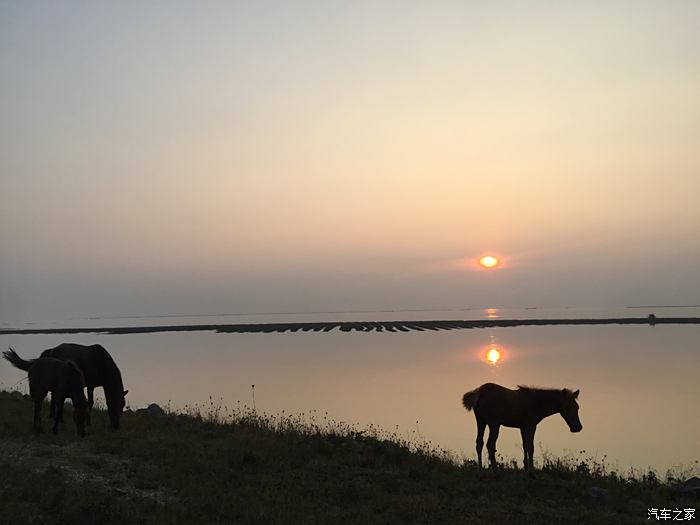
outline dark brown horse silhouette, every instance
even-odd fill
[[[476,448],[479,467],[482,467],[482,452],[485,427],[489,426],[489,435],[487,444],[490,466],[496,468],[496,443],[501,425],[520,429],[522,438],[524,454],[524,467],[532,472],[533,466],[534,437],[537,424],[548,416],[558,413],[563,417],[572,432],[580,432],[583,428],[578,416],[579,407],[576,401],[580,390],[573,391],[566,389],[546,389],[518,386],[518,390],[512,390],[493,383],[486,383],[463,395],[463,405],[468,410],[474,410],[477,424]]]
[[[30,395],[34,403],[34,431],[42,432],[41,417],[41,408],[46,395],[50,392],[58,407],[53,416],[54,422],[52,433],[57,434],[59,422],[62,418],[64,401],[66,397],[70,397],[73,404],[73,415],[78,433],[82,438],[85,434],[85,426],[87,411],[87,402],[84,392],[85,385],[82,372],[73,361],[64,361],[48,357],[27,361],[23,360],[11,349],[3,354],[4,358],[19,369],[27,371],[28,375]]]
[[[75,362],[83,373],[88,394],[88,422],[90,421],[89,415],[94,403],[94,389],[99,386],[103,387],[109,417],[112,428],[119,429],[121,414],[125,405],[125,397],[128,391],[124,389],[120,371],[115,362],[105,348],[98,344],[89,346],[71,343],[64,343],[42,352],[41,357],[51,357],[63,360],[71,360]]]
[[[110,355],[105,348],[98,344],[89,346],[71,343],[64,343],[41,352],[41,358],[50,357],[64,361],[73,361],[83,374],[88,395],[87,397],[88,409],[87,421],[90,425],[90,412],[94,403],[94,388],[103,386],[111,426],[115,429],[120,428],[120,417],[125,405],[125,397],[128,392],[123,387],[122,377],[119,369]],[[22,360],[12,349],[11,352],[5,352],[5,358],[19,368],[15,361],[22,363],[31,363],[36,360]],[[52,395],[51,413],[53,416],[58,408],[58,399],[54,400]]]

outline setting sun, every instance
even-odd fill
[[[490,269],[491,268],[495,268],[499,263],[500,262],[498,258],[497,258],[493,256],[489,255],[483,257],[479,259],[479,263],[482,267]]]

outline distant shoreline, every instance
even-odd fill
[[[230,324],[173,325],[114,327],[0,329],[0,335],[74,334],[87,333],[112,334],[140,334],[147,333],[209,331],[220,333],[269,333],[300,332],[329,332],[336,329],[345,332],[353,331],[366,332],[394,332],[427,331],[504,327],[562,325],[609,325],[614,324],[623,325],[678,324],[700,324],[700,317],[679,317],[667,318],[657,317],[652,320],[647,317],[630,318],[548,319],[507,319],[453,320],[396,321],[354,321]]]

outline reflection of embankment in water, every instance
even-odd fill
[[[273,323],[189,325],[175,325],[116,327],[7,329],[0,330],[0,335],[68,334],[89,333],[114,334],[131,334],[165,332],[213,331],[220,333],[242,333],[325,332],[329,332],[335,329],[345,332],[355,331],[364,332],[387,332],[432,331],[462,329],[531,326],[564,325],[609,325],[700,324],[700,317],[683,317],[663,318],[650,316],[633,318],[558,319],[513,319],[447,320],[403,321],[364,321]]]

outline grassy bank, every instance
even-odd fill
[[[0,392],[0,523],[15,523],[296,523],[647,523],[647,507],[698,508],[697,499],[677,496],[654,476],[623,478],[589,462],[565,462],[550,459],[535,480],[512,468],[480,472],[472,462],[457,462],[446,453],[427,444],[408,443],[368,428],[364,432],[319,416],[261,416],[244,407],[227,412],[214,406],[189,410],[189,415],[154,415],[144,411],[125,413],[120,432],[110,431],[105,412],[94,413],[92,429],[84,440],[77,437],[67,406],[66,423],[58,436],[51,435],[49,422],[45,417],[43,434],[35,435],[31,430],[32,402],[17,393]],[[602,498],[591,497],[591,486],[606,490]]]

